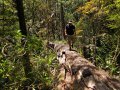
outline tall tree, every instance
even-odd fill
[[[25,20],[24,13],[23,4],[23,0],[14,0],[14,1],[16,5],[17,14],[19,19],[19,24],[22,35],[27,36],[27,32]],[[30,63],[29,54],[26,50],[26,52],[23,56],[23,62],[22,60],[23,64],[25,73],[26,78],[27,78],[31,79],[32,82],[32,79],[31,76],[32,78],[31,73],[32,69]],[[25,39],[26,38],[22,39],[21,43],[22,41],[22,44],[24,44],[26,43],[24,43]],[[27,46],[28,45],[26,45],[26,46]],[[27,84],[28,84],[28,83],[27,82]]]
[[[64,10],[62,2],[61,5],[61,13],[60,11],[61,15],[61,21],[62,31],[61,29],[63,37],[65,40],[65,33],[64,28],[65,30],[65,25],[64,14]]]
[[[22,35],[23,35],[27,36],[27,33],[25,20],[24,13],[23,4],[23,0],[14,0],[16,5],[17,13],[19,19],[19,23]]]

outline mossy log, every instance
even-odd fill
[[[59,68],[58,73],[59,73],[57,77],[57,81],[54,88],[56,90],[120,90],[120,80],[113,78],[107,72],[103,70],[98,68],[89,61],[84,58],[80,56],[80,54],[75,51],[71,51],[69,50],[69,46],[67,45],[62,44],[48,43],[48,47],[52,49],[56,52],[57,56],[57,58],[59,61]]]

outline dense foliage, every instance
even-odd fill
[[[102,68],[110,72],[110,74],[118,76],[120,75],[120,19],[120,0],[23,0],[24,11],[27,30],[27,36],[22,35],[19,25],[19,20],[17,14],[16,5],[14,0],[0,0],[0,57],[0,89],[10,90],[17,89],[22,89],[25,87],[28,87],[42,89],[44,90],[52,88],[53,84],[53,72],[57,67],[57,63],[55,63],[55,54],[46,48],[46,41],[56,41],[60,40],[64,43],[63,36],[64,38],[63,29],[65,24],[70,20],[72,20],[76,27],[76,32],[77,34],[74,48],[80,48],[78,51],[97,66]],[[30,65],[32,69],[31,73],[31,78],[26,77],[25,72],[24,65],[24,61],[23,56],[27,53],[29,53],[28,56],[30,60]],[[26,86],[25,82],[30,83]],[[32,82],[29,80],[33,80]]]
[[[76,11],[81,13],[82,15],[82,16],[79,21],[81,26],[79,27],[82,27],[83,31],[84,42],[83,43],[90,45],[90,44],[94,46],[93,47],[89,47],[90,55],[90,57],[93,57],[95,61],[93,62],[97,65],[105,69],[110,70],[111,73],[113,74],[120,73],[119,71],[120,67],[119,68],[120,62],[119,64],[120,50],[120,41],[119,43],[120,35],[120,30],[119,25],[116,25],[119,23],[119,19],[120,13],[118,13],[120,8],[119,6],[120,2],[119,0],[109,1],[102,0],[104,1],[98,0],[90,0],[90,1],[86,3],[81,7],[79,7]]]

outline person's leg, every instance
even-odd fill
[[[73,43],[73,41],[74,39],[72,34],[70,37],[70,47],[72,50],[73,46],[74,41]]]
[[[71,37],[72,36],[68,35],[68,40],[69,48],[71,51]]]

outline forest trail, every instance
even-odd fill
[[[57,75],[55,76],[56,78],[55,84],[54,86],[55,90],[120,90],[120,81],[111,77],[110,77],[108,73],[101,69],[99,69],[89,61],[82,57],[75,51],[70,51],[68,45],[61,44],[49,43],[48,42],[47,46],[55,51],[57,55],[57,59],[59,62],[59,69]]]

